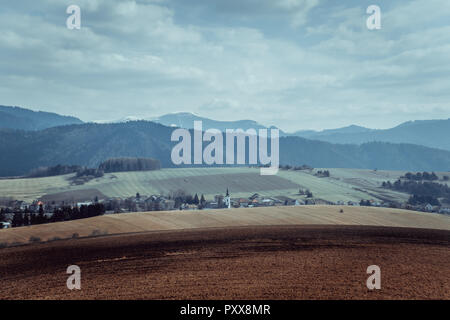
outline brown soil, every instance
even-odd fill
[[[294,226],[218,228],[152,232],[59,241],[0,249],[0,299],[422,299],[450,299],[450,231],[403,228],[351,226]],[[75,264],[81,268],[82,290],[72,292],[66,288],[66,267]],[[366,286],[366,270],[369,265],[378,265],[381,269],[381,290],[368,290]]]

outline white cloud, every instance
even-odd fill
[[[383,30],[369,31],[365,26],[365,4],[355,1],[350,3],[310,0],[268,0],[190,1],[188,6],[184,0],[146,1],[77,0],[73,1],[48,0],[40,2],[25,0],[6,4],[7,12],[0,14],[0,104],[18,105],[78,116],[85,120],[104,119],[111,120],[133,115],[152,117],[168,112],[191,111],[218,119],[236,119],[249,118],[287,130],[332,127],[354,123],[377,127],[384,127],[415,118],[448,117],[450,92],[449,29],[444,13],[448,5],[436,0],[381,4]],[[76,2],[82,9],[82,30],[65,29],[65,6]]]

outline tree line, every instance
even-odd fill
[[[393,183],[387,181],[382,183],[382,187],[402,192],[405,192],[411,195],[408,203],[413,205],[417,205],[430,203],[432,205],[440,205],[439,198],[444,198],[450,203],[450,188],[446,184],[442,184],[434,182],[419,182],[414,180],[402,181],[399,179]]]
[[[112,172],[134,171],[138,171],[159,170],[160,168],[160,161],[155,159],[147,158],[114,158],[106,160],[99,165],[99,169],[104,171],[105,173]]]
[[[26,177],[34,178],[55,176],[76,173],[75,179],[90,176],[95,178],[102,177],[105,173],[114,172],[137,171],[159,170],[161,166],[159,160],[148,158],[110,158],[99,164],[98,168],[92,168],[76,165],[63,165],[59,164],[55,166],[44,167],[40,167],[32,170]]]
[[[17,227],[49,223],[73,220],[82,219],[102,215],[105,213],[105,208],[103,204],[99,203],[88,205],[82,205],[79,207],[72,207],[68,206],[55,209],[51,216],[49,218],[45,213],[42,205],[39,206],[38,214],[31,213],[28,208],[14,212],[12,221],[11,222],[12,227]],[[2,209],[0,211],[0,221],[4,221],[6,212]]]
[[[420,172],[414,173],[408,172],[403,176],[401,178],[409,180],[421,181],[423,180],[430,181],[434,181],[439,180],[438,176],[433,172],[430,173],[426,172]]]

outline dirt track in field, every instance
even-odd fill
[[[0,249],[0,299],[420,299],[450,299],[450,231],[384,227],[346,226],[318,226],[291,226],[216,228],[142,233],[58,241],[48,243]],[[81,267],[82,291],[69,291],[66,287],[66,267],[73,264]],[[381,290],[369,291],[366,286],[366,267],[376,264],[381,268]]]

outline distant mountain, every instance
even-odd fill
[[[0,128],[16,129],[23,130],[40,130],[57,126],[73,124],[79,124],[83,123],[81,120],[70,116],[63,116],[53,113],[38,111],[34,111],[18,107],[0,106]]]
[[[42,166],[53,166],[59,164],[95,167],[108,158],[130,157],[152,158],[160,160],[162,167],[174,167],[171,161],[171,151],[176,142],[171,142],[170,137],[174,129],[160,124],[144,121],[135,121],[126,123],[106,124],[87,124],[63,126],[37,131],[0,130],[0,176],[10,176],[26,174],[32,169]],[[281,137],[280,142],[280,164],[299,165],[306,164],[316,167],[329,167],[383,169],[417,171],[450,171],[450,152],[411,144],[397,144],[376,142],[359,145],[339,144],[310,140],[299,137]]]
[[[162,124],[166,126],[177,127],[189,129],[193,129],[194,121],[202,121],[203,130],[211,129],[212,128],[217,129],[223,132],[227,129],[241,129],[245,130],[252,129],[258,130],[259,129],[265,129],[268,128],[252,120],[224,121],[213,120],[208,118],[198,116],[191,113],[181,112],[183,113],[173,113],[164,115],[158,118],[151,119],[151,121]],[[284,134],[280,129],[280,135]]]
[[[364,132],[369,132],[374,130],[372,129],[371,129],[355,125],[351,125],[346,127],[334,129],[327,129],[322,131],[308,130],[302,130],[295,132],[289,135],[307,138],[319,139],[317,138],[323,136],[325,136],[326,137],[330,135],[337,134],[354,134]]]
[[[409,143],[421,145],[434,148],[438,148],[446,150],[450,150],[450,119],[445,120],[423,120],[406,122],[394,128],[382,130],[377,130],[354,126],[333,130],[327,130],[319,132],[307,131],[300,131],[293,134],[302,137],[334,143],[342,143],[359,144],[376,141],[396,143]]]

